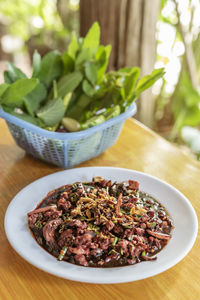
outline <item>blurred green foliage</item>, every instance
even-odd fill
[[[22,49],[18,50],[27,50],[27,45],[29,51],[33,52],[34,49],[30,49],[38,46],[51,49],[62,48],[64,44],[70,40],[71,35],[71,31],[78,28],[78,18],[71,17],[77,12],[72,11],[69,6],[69,1],[65,0],[66,16],[64,16],[68,21],[63,23],[62,17],[59,13],[59,4],[64,1],[46,0],[0,0],[0,23],[4,28],[5,33],[11,35],[11,36],[20,38],[22,42]]]
[[[44,30],[57,30],[58,34],[63,32],[64,28],[57,11],[56,6],[54,1],[42,0],[17,0],[13,1],[9,0],[0,0],[0,8],[1,14],[5,17],[5,21],[8,25],[8,33],[19,36],[24,40],[28,40],[31,36],[39,33]],[[37,17],[41,18],[38,25],[34,26],[34,22],[32,18]]]
[[[173,126],[168,138],[172,140],[180,141],[181,131],[184,126],[189,126],[198,127],[200,124],[200,94],[198,88],[193,86],[188,70],[186,53],[184,50],[184,53],[178,57],[181,65],[180,71],[178,72],[177,81],[172,92],[168,92],[166,88],[168,83],[166,79],[163,80],[160,92],[156,99],[157,109],[155,116],[157,116],[157,120],[166,118],[165,112],[170,113],[173,118],[173,123],[167,125]],[[179,41],[185,45],[185,42],[183,38],[183,33],[180,29],[180,17],[177,13],[176,0],[161,0],[161,9],[159,19],[160,22],[171,26],[175,31],[175,38],[171,48],[171,53],[173,53],[175,43]],[[187,26],[183,26],[185,35],[189,36],[191,40],[191,47],[196,65],[197,76],[198,83],[200,79],[200,33],[199,35],[200,27],[194,35],[193,21],[195,6],[194,7],[190,0],[187,4],[186,12],[190,14],[190,21]],[[157,54],[157,60],[163,62],[167,65],[168,61],[168,57],[163,57]],[[173,8],[170,13],[166,16],[162,12],[170,4]],[[157,43],[160,43],[159,39]]]

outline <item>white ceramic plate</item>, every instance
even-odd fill
[[[126,169],[107,167],[89,167],[76,169],[61,171],[42,178],[32,183],[27,186],[17,194],[8,207],[5,218],[5,229],[8,240],[17,253],[30,263],[40,269],[60,277],[73,280],[92,283],[119,283],[133,281],[143,279],[160,273],[172,267],[185,257],[192,247],[196,239],[198,227],[197,217],[192,206],[187,198],[172,186],[152,176],[139,172]],[[125,180],[132,179],[139,181],[141,190],[150,194],[162,203],[171,215],[175,227],[172,233],[172,238],[166,247],[158,254],[158,260],[151,262],[143,262],[132,266],[128,266],[111,268],[89,268],[75,265],[65,262],[58,262],[55,257],[49,254],[40,247],[33,238],[30,233],[27,226],[27,212],[33,210],[39,202],[48,192],[65,184],[72,183],[76,181],[91,181],[94,176],[101,176],[105,178],[120,182]]]

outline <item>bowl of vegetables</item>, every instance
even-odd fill
[[[139,67],[127,67],[114,71],[106,72],[111,50],[111,45],[104,46],[99,44],[100,38],[100,27],[96,21],[84,38],[78,38],[74,34],[66,52],[61,53],[56,50],[49,52],[41,58],[40,54],[36,50],[33,55],[33,71],[30,79],[23,72],[12,63],[8,63],[8,70],[4,72],[4,83],[0,85],[0,117],[4,118],[13,137],[18,145],[33,156],[61,167],[68,168],[97,156],[115,143],[125,120],[136,113],[136,106],[134,102],[142,92],[148,88],[165,73],[163,69],[156,69],[150,74],[139,79],[140,71]]]

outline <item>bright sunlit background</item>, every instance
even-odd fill
[[[155,118],[155,130],[170,140],[183,143],[184,140],[199,156],[200,152],[200,140],[192,132],[194,126],[197,134],[200,123],[200,98],[199,94],[200,64],[200,0],[161,0],[160,12],[157,23],[156,37],[157,41],[157,54],[155,66],[157,68],[164,67],[166,72],[163,79],[157,81],[152,90],[156,101]],[[11,60],[28,74],[30,73],[31,56],[36,47],[41,54],[45,54],[48,51],[55,48],[63,50],[66,48],[71,36],[72,31],[79,32],[79,0],[60,1],[52,0],[0,0],[0,35],[1,39],[0,52],[0,65],[1,69],[0,82],[3,82],[2,70],[6,69],[6,61]],[[195,148],[193,146],[194,142],[191,142],[190,131],[195,137]],[[186,130],[183,128],[187,126]]]

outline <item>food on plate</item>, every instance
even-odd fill
[[[31,231],[37,242],[45,249],[60,261],[62,260],[83,266],[94,267],[113,267],[117,266],[132,265],[144,261],[151,261],[156,259],[156,255],[168,243],[171,238],[171,232],[173,227],[171,219],[164,207],[156,200],[151,196],[139,190],[139,182],[132,180],[125,182],[112,182],[101,177],[94,177],[91,182],[77,182],[60,187],[48,193],[46,197],[42,200],[34,210],[28,213],[28,224]]]

